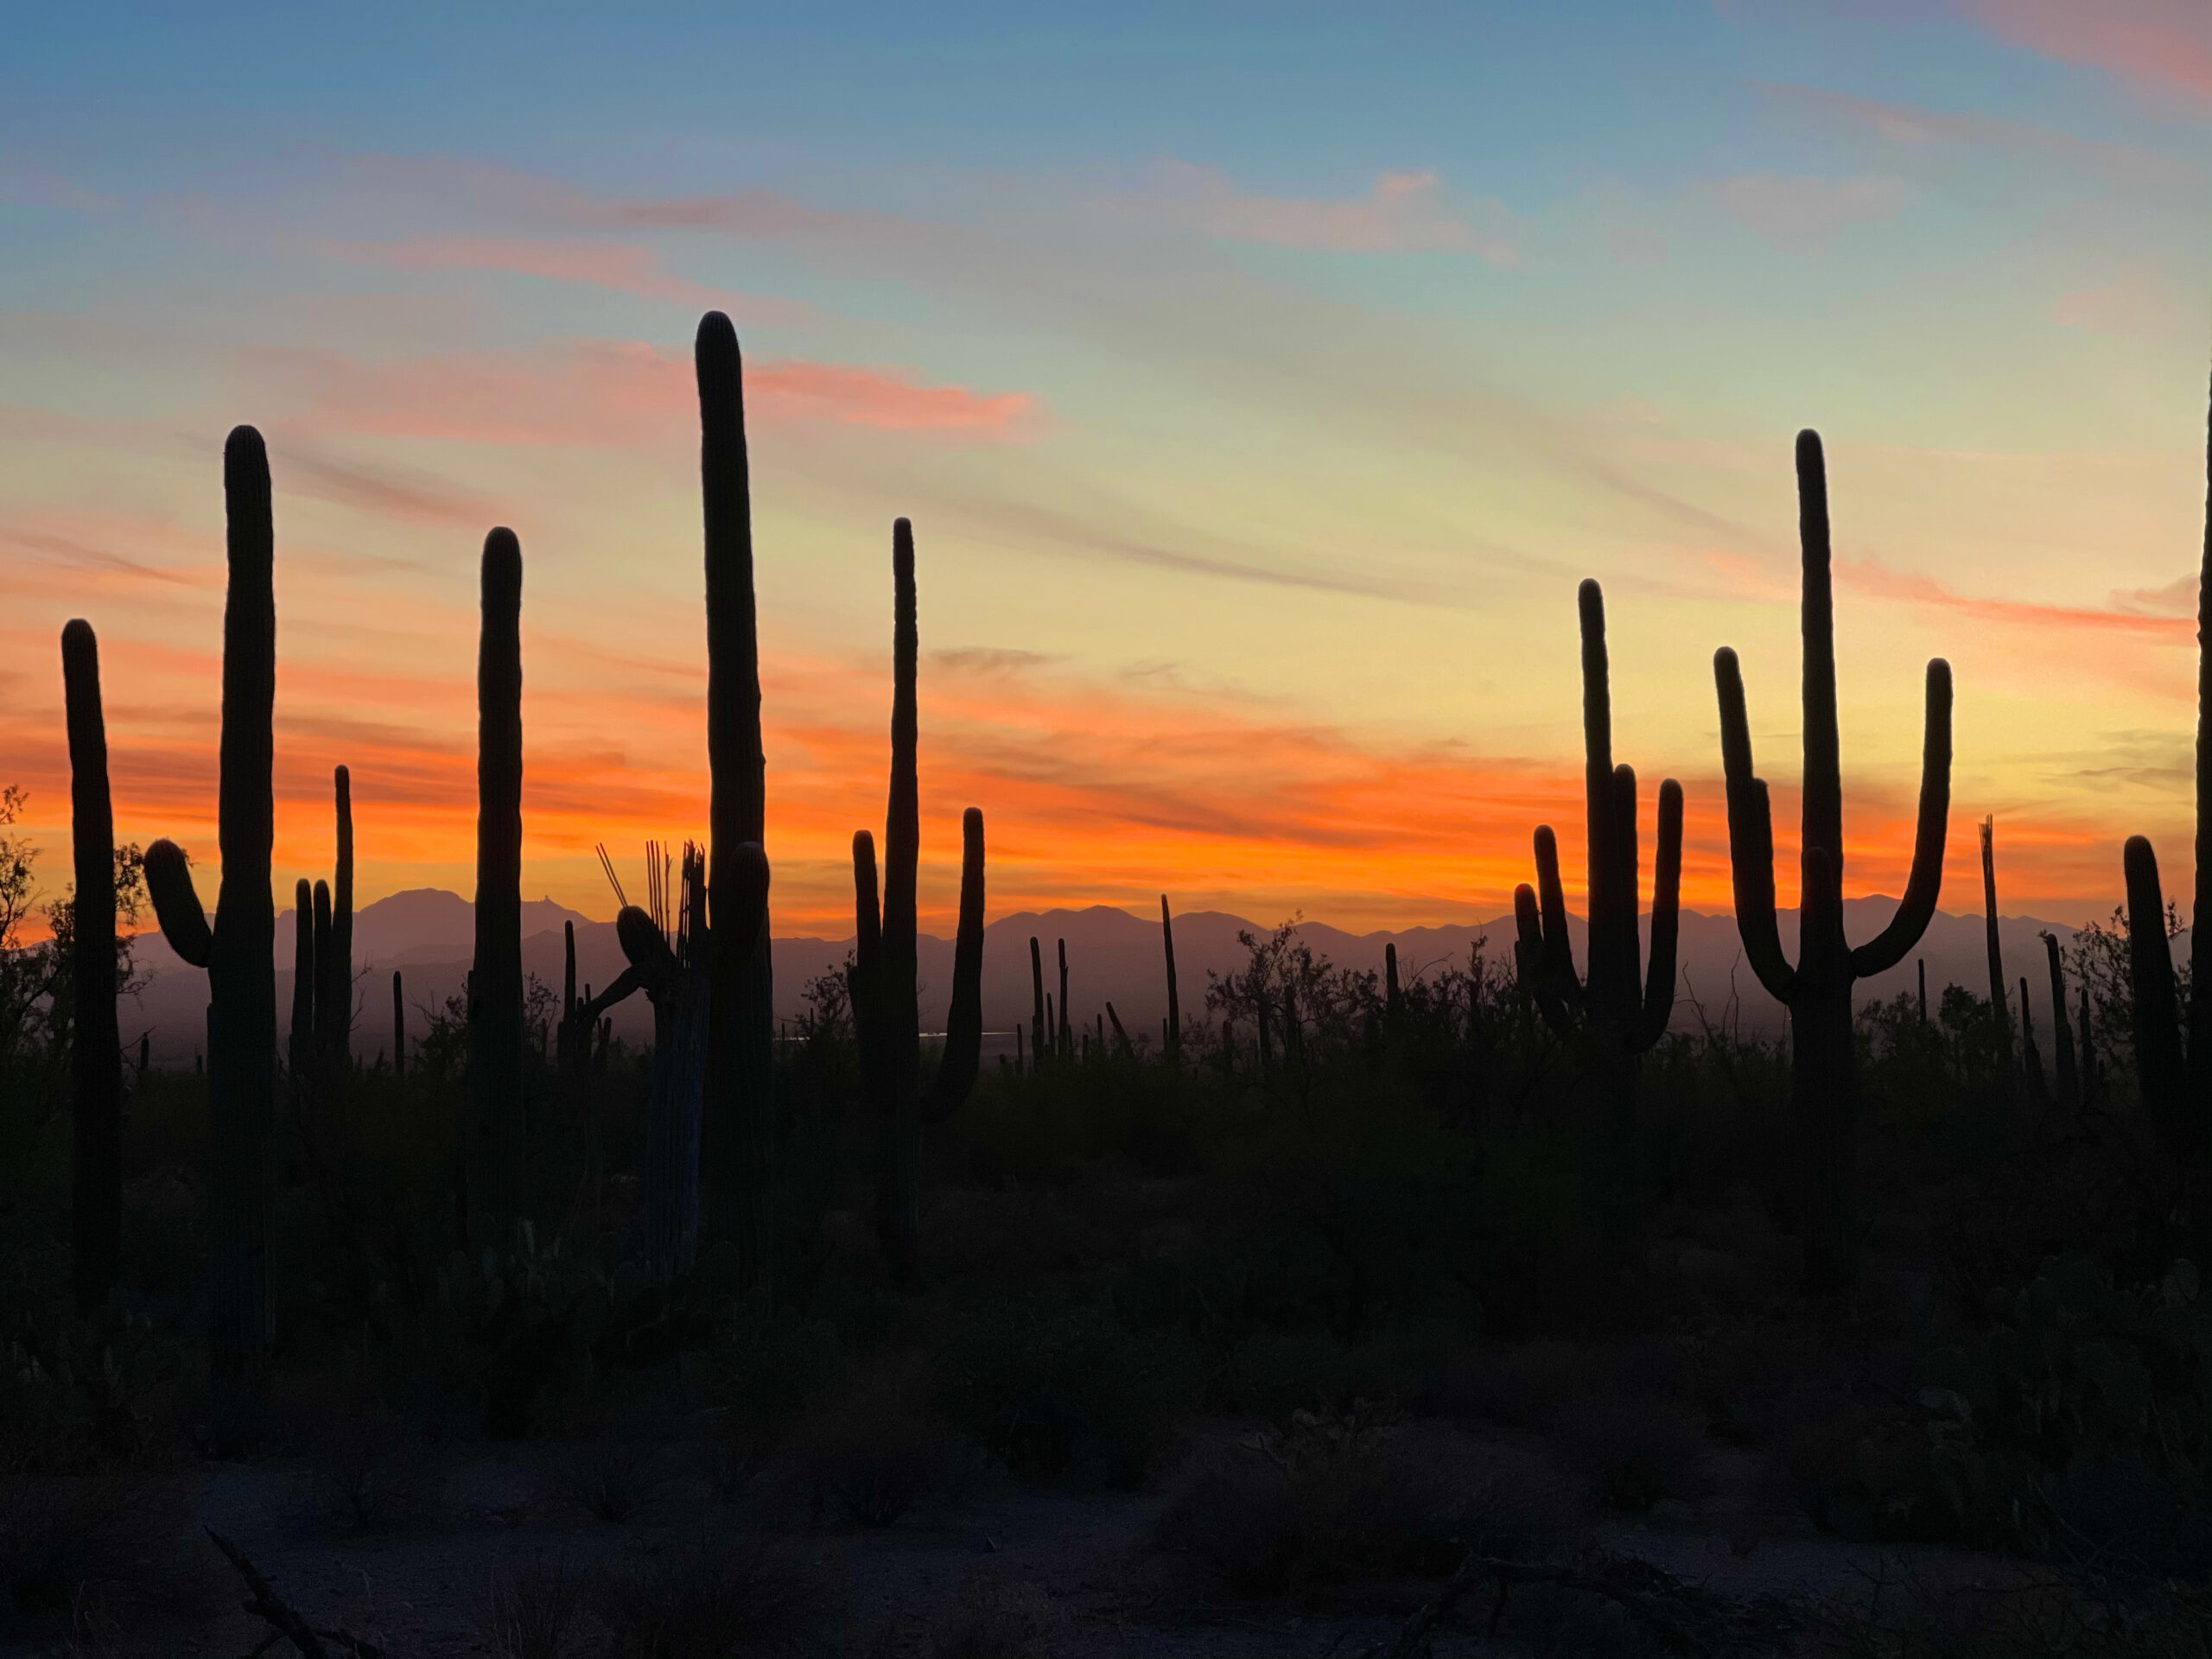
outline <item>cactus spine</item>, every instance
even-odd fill
[[[1636,777],[1631,767],[1612,762],[1609,675],[1602,594],[1596,581],[1584,581],[1579,591],[1586,756],[1586,829],[1588,853],[1588,969],[1580,980],[1574,970],[1554,830],[1540,825],[1534,835],[1539,888],[1520,884],[1515,894],[1519,969],[1548,1024],[1564,1033],[1581,1020],[1593,1038],[1609,1133],[1618,1140],[1634,1129],[1637,1058],[1663,1035],[1674,1007],[1683,812],[1683,791],[1673,779],[1661,783],[1657,810],[1658,843],[1648,973],[1639,974],[1638,864]],[[1394,946],[1389,953],[1394,1006],[1397,996]]]
[[[474,911],[474,950],[469,995],[469,1068],[472,1111],[466,1179],[472,1230],[480,1217],[496,1232],[523,1217],[524,1161],[523,981],[520,933],[521,792],[523,774],[522,670],[519,629],[523,576],[522,550],[512,530],[495,528],[485,539],[480,568],[481,617],[478,676],[479,719],[477,867]]]
[[[1166,896],[1163,893],[1160,896],[1160,912],[1166,967],[1167,1004],[1164,1037],[1166,1054],[1171,1060],[1180,1057],[1180,1034],[1179,1005],[1172,924]]]
[[[273,725],[275,636],[271,493],[265,446],[256,429],[242,425],[231,432],[225,448],[228,576],[226,607],[219,795],[219,893],[212,929],[193,886],[184,850],[165,839],[147,849],[144,874],[164,937],[183,960],[208,970],[209,1211],[213,1235],[210,1274],[211,1365],[224,1384],[252,1386],[261,1376],[273,1332],[268,1253],[272,1176],[271,1139],[276,1047],[270,863],[273,838]]]
[[[892,753],[880,913],[873,839],[863,830],[853,838],[857,949],[851,988],[861,1052],[863,1079],[879,1122],[876,1204],[879,1231],[893,1274],[911,1280],[918,1263],[920,1135],[923,1128],[949,1117],[970,1093],[979,1068],[984,893],[983,820],[973,806],[963,814],[963,856],[953,982],[940,1066],[926,1095],[919,1084],[920,1044],[916,959],[918,825],[917,677],[918,639],[912,525],[901,518],[893,529],[894,620]]]
[[[1842,932],[1841,794],[1836,707],[1830,539],[1824,460],[1818,435],[1808,430],[1796,442],[1802,582],[1803,781],[1801,861],[1800,958],[1793,968],[1782,953],[1776,915],[1771,816],[1767,785],[1755,775],[1741,673],[1735,652],[1726,646],[1715,654],[1734,899],[1745,957],[1767,992],[1789,1008],[1792,1042],[1792,1112],[1797,1143],[1803,1254],[1808,1286],[1821,1292],[1848,1286],[1856,1276],[1859,1239],[1855,1186],[1856,1129],[1859,1090],[1852,1025],[1852,985],[1900,963],[1924,932],[1939,894],[1949,798],[1951,680],[1948,664],[1938,658],[1928,664],[1923,765],[1914,856],[1905,893],[1891,922],[1875,939],[1853,950]]]
[[[765,847],[765,777],[748,469],[739,343],[728,316],[710,311],[700,321],[694,353],[702,426],[702,475],[709,670],[708,738],[710,779],[709,912],[741,884],[737,864],[747,844]],[[711,967],[701,1157],[706,1229],[736,1242],[743,1283],[759,1283],[767,1274],[773,1148],[773,1007],[769,928],[765,919],[748,938],[710,926]]]
[[[88,1313],[108,1299],[116,1270],[120,1229],[122,1079],[117,1006],[116,882],[111,804],[96,637],[89,623],[79,619],[67,623],[61,634],[67,730],[71,771],[73,874],[71,1051],[73,1287],[79,1314]]]

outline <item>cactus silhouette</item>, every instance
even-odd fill
[[[1036,936],[1030,936],[1029,948],[1032,969],[1033,1005],[1032,1041],[1032,1063],[1041,1066],[1046,1051],[1047,1023],[1046,1005],[1039,941]]]
[[[1164,1038],[1166,1052],[1171,1060],[1179,1057],[1181,1035],[1178,987],[1172,924],[1166,896],[1160,894],[1161,924],[1165,954],[1167,1005]]]
[[[212,1236],[209,1287],[211,1364],[217,1379],[231,1385],[258,1383],[273,1335],[268,1253],[273,1172],[271,1140],[276,1046],[271,876],[275,619],[270,485],[265,445],[252,427],[232,430],[225,448],[228,575],[225,618],[219,794],[219,894],[212,929],[192,882],[186,853],[171,841],[157,841],[145,852],[145,879],[164,937],[181,959],[208,970],[209,1211]]]
[[[1058,1025],[1055,1040],[1057,1056],[1064,1060],[1073,1060],[1073,1048],[1068,993],[1069,974],[1065,939],[1062,938],[1057,940],[1058,981]]]
[[[765,848],[765,762],[761,733],[759,653],[741,357],[734,329],[725,314],[709,312],[697,327],[695,361],[702,429],[702,484],[709,667],[708,741],[710,774],[709,924],[722,893],[739,884],[735,864],[747,844]],[[734,1241],[743,1283],[758,1283],[768,1270],[774,1129],[772,980],[768,926],[765,923],[742,943],[710,925],[710,993],[702,1140],[702,1225],[709,1233]]]
[[[317,950],[316,1034],[325,1077],[334,1079],[349,1063],[352,1020],[352,953],[354,848],[349,769],[340,765],[334,772],[336,861],[331,888],[331,925],[328,950]]]
[[[1856,1210],[1856,1128],[1860,1092],[1852,1024],[1852,988],[1855,982],[1900,963],[1923,934],[1939,895],[1948,810],[1952,687],[1948,664],[1938,658],[1928,664],[1923,766],[1914,854],[1905,893],[1890,925],[1871,942],[1853,949],[1843,932],[1841,793],[1835,683],[1830,536],[1824,461],[1819,437],[1808,429],[1796,442],[1802,564],[1803,754],[1799,962],[1793,967],[1782,953],[1776,913],[1771,810],[1767,785],[1755,774],[1742,677],[1735,652],[1724,646],[1715,656],[1734,900],[1746,958],[1765,989],[1790,1011],[1791,1108],[1796,1143],[1804,1264],[1808,1286],[1821,1292],[1848,1286],[1856,1277],[1859,1230]]]
[[[2009,1081],[2013,1074],[2012,1034],[1998,918],[1993,843],[1993,817],[1985,816],[1978,826],[1984,892],[1986,944],[1991,990],[1990,995],[1992,1015],[2002,1037]]]
[[[90,624],[79,619],[66,624],[61,635],[67,734],[71,768],[73,893],[71,975],[73,1015],[71,1053],[73,1289],[80,1315],[106,1302],[112,1287],[118,1253],[121,1211],[122,1076],[117,1004],[117,903],[112,814],[97,642]]]
[[[1402,1007],[1402,994],[1400,981],[1397,952],[1395,942],[1385,942],[1385,1009],[1394,1019],[1401,1014]]]
[[[2084,1104],[2078,1077],[2074,1040],[2068,1015],[2063,963],[2058,939],[2052,933],[2045,931],[2039,934],[2046,950],[2050,988],[2056,1090],[2060,1104],[2072,1109]]]
[[[1588,965],[1586,977],[1576,977],[1554,830],[1539,825],[1534,837],[1539,888],[1520,884],[1515,895],[1519,969],[1546,1021],[1563,1034],[1581,1021],[1596,1042],[1597,1068],[1609,1129],[1617,1139],[1634,1128],[1637,1058],[1663,1035],[1674,1007],[1683,814],[1683,791],[1673,779],[1659,789],[1651,946],[1648,973],[1639,974],[1638,859],[1636,777],[1631,767],[1612,763],[1609,673],[1602,592],[1596,581],[1584,581],[1579,591],[1586,759],[1586,828],[1588,852]]]
[[[295,963],[290,1026],[287,1048],[288,1061],[295,1087],[301,1088],[316,1065],[315,1001],[317,985],[313,886],[308,878],[301,877],[295,885]]]
[[[2207,821],[2212,794],[2212,660],[2204,649],[2212,633],[2212,435],[2208,436],[2208,498],[2198,601],[2198,719],[2195,760],[2195,888],[2191,914],[2190,981],[2187,1007],[2181,1005],[2168,934],[2165,905],[2155,852],[2147,837],[2130,837],[2123,850],[2137,1068],[2145,1103],[2163,1132],[2179,1172],[2184,1198],[2202,1225],[2212,1206],[2212,1173],[2205,1167],[2209,1141],[2204,1103],[2212,1089],[2212,948],[2204,937],[2212,920],[2212,823]]]
[[[394,969],[391,976],[393,1048],[394,1075],[404,1077],[405,1070],[405,1029],[404,1008],[402,972]]]
[[[467,1204],[473,1230],[480,1217],[496,1233],[524,1216],[524,988],[521,954],[521,794],[523,776],[522,677],[519,626],[524,572],[521,550],[513,531],[496,527],[485,539],[480,568],[481,616],[478,672],[479,718],[477,865],[474,911],[474,949],[468,1000],[468,1061],[472,1117],[467,1141]]]
[[[952,990],[940,1067],[926,1095],[919,1086],[920,1043],[916,952],[916,902],[919,836],[917,677],[919,640],[911,524],[900,518],[893,529],[894,620],[892,750],[880,912],[874,841],[865,830],[853,837],[857,950],[849,988],[860,1040],[864,1084],[877,1118],[876,1204],[879,1234],[894,1274],[910,1280],[918,1262],[919,1154],[922,1128],[950,1116],[970,1093],[979,1068],[984,893],[983,820],[973,806],[963,815],[963,855]]]

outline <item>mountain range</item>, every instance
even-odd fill
[[[1160,924],[1110,906],[1006,915],[986,927],[983,994],[987,1052],[1013,1052],[1013,1030],[1032,1016],[1029,938],[1039,939],[1048,991],[1058,1000],[1057,942],[1066,941],[1074,1019],[1088,1027],[1109,1001],[1129,1032],[1159,1033],[1166,1004]],[[362,907],[355,915],[355,1052],[365,1062],[389,1050],[391,1022],[390,973],[400,971],[410,1033],[418,1037],[432,1008],[461,990],[473,952],[473,906],[459,894],[428,887],[396,893]],[[1676,1027],[1695,1028],[1698,1005],[1717,1018],[1733,995],[1746,1030],[1778,1032],[1785,1017],[1744,964],[1732,916],[1685,911],[1681,916]],[[136,956],[147,983],[121,1010],[126,1046],[147,1033],[156,1064],[189,1064],[204,1042],[206,976],[180,962],[156,931],[139,935]],[[1493,961],[1510,954],[1515,927],[1510,915],[1484,922],[1354,934],[1319,923],[1301,923],[1300,934],[1317,952],[1345,967],[1379,969],[1392,942],[1407,976],[1466,963],[1472,944],[1485,938]],[[596,921],[546,899],[523,905],[524,969],[558,991],[563,972],[563,924],[575,925],[580,982],[594,987],[610,983],[624,966],[611,921]],[[1860,984],[1859,1001],[1912,990],[1917,961],[1926,962],[1931,1002],[1949,982],[1986,994],[1988,976],[1982,917],[1939,912],[1915,953],[1896,969]],[[1244,959],[1239,932],[1264,936],[1267,927],[1225,912],[1199,910],[1173,918],[1180,999],[1186,1018],[1202,1012],[1209,972],[1229,973]],[[2048,1048],[2050,1015],[2042,931],[2070,944],[2075,930],[2028,916],[1999,918],[2005,969],[2015,1002],[2020,977],[2027,977],[2037,1034]],[[802,1009],[806,982],[842,964],[853,941],[791,936],[772,941],[776,1012],[789,1020]],[[924,934],[917,943],[925,1028],[939,1026],[951,976],[952,940]],[[1871,897],[1846,902],[1846,931],[1854,940],[1871,938],[1896,908],[1893,898]],[[276,931],[280,1031],[289,1021],[294,919],[283,911]],[[650,1033],[650,1011],[636,996],[613,1012],[617,1033],[635,1039]],[[1782,938],[1794,955],[1796,914],[1780,912]],[[1581,918],[1569,918],[1580,963],[1586,950]]]

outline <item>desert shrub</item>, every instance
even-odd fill
[[[1704,1492],[1705,1440],[1701,1418],[1669,1402],[1611,1389],[1581,1395],[1557,1408],[1550,1421],[1551,1436],[1568,1459],[1593,1478],[1599,1497],[1610,1509],[1642,1514],[1663,1499],[1688,1499]]]
[[[591,1441],[575,1449],[569,1457],[566,1471],[568,1491],[596,1520],[617,1523],[629,1519],[661,1486],[664,1465],[660,1446],[619,1436]]]
[[[788,1441],[796,1474],[817,1521],[834,1512],[857,1525],[888,1527],[943,1484],[951,1465],[955,1450],[950,1431],[931,1405],[931,1379],[918,1356],[878,1357],[798,1422]]]
[[[1427,1403],[1445,1414],[1525,1428],[1544,1422],[1571,1398],[1592,1386],[1600,1371],[1599,1359],[1586,1344],[1553,1339],[1539,1339],[1509,1348],[1492,1348],[1469,1352],[1447,1367],[1439,1377]]]
[[[602,1573],[594,1586],[594,1608],[607,1633],[601,1651],[610,1659],[721,1659],[776,1648],[799,1638],[832,1611],[837,1599],[838,1580],[829,1565],[790,1542],[747,1535],[672,1549],[652,1560],[623,1564]]]
[[[412,1425],[395,1413],[377,1405],[321,1395],[296,1394],[280,1411],[290,1439],[304,1446],[310,1458],[314,1488],[343,1521],[359,1530],[395,1522],[415,1513],[420,1503],[420,1440]]]
[[[723,1326],[714,1346],[706,1351],[696,1377],[700,1394],[713,1404],[718,1432],[707,1472],[716,1491],[733,1497],[749,1483],[796,1421],[842,1375],[847,1361],[836,1327],[827,1320],[804,1320],[768,1309],[749,1299]]]
[[[477,1621],[479,1636],[493,1659],[582,1659],[598,1645],[593,1639],[601,1635],[590,1616],[586,1579],[572,1570],[565,1555],[550,1560],[539,1554],[524,1562],[506,1564],[495,1573],[486,1590]]]
[[[18,1476],[0,1484],[0,1632],[22,1636],[64,1634],[81,1639],[143,1626],[162,1615],[193,1609],[202,1599],[208,1581],[192,1542],[189,1498],[181,1484],[163,1478],[108,1474],[92,1476]]]
[[[951,1321],[934,1346],[941,1401],[952,1422],[1024,1478],[1049,1484],[1135,1487],[1141,1481],[1173,1420],[1196,1396],[1198,1376],[1194,1355],[1171,1336],[1128,1332],[1103,1308],[1040,1306],[1002,1302],[980,1306]]]
[[[1202,1455],[1181,1473],[1156,1530],[1161,1545],[1196,1554],[1239,1590],[1264,1593],[1362,1578],[1451,1572],[1470,1548],[1499,1551],[1518,1544],[1518,1531],[1483,1492],[1452,1478],[1425,1450],[1407,1442],[1396,1425],[1360,1414],[1326,1417],[1300,1411],[1285,1429],[1253,1434],[1233,1447]]]

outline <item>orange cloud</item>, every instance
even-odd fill
[[[696,423],[696,397],[690,355],[632,341],[583,341],[552,353],[460,353],[377,361],[324,351],[273,350],[254,353],[254,361],[302,399],[304,422],[316,430],[507,445],[548,445],[628,449],[679,442]],[[986,437],[1016,436],[1036,405],[1027,392],[978,393],[960,386],[922,385],[903,370],[772,359],[748,364],[745,378],[748,421],[769,424],[817,421],[885,429],[952,432]]]

